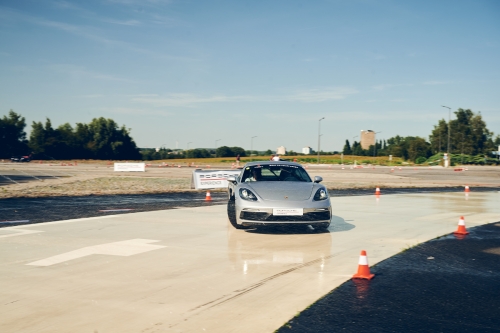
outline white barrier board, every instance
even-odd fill
[[[114,171],[117,172],[145,172],[145,163],[114,163]]]
[[[237,177],[241,173],[241,169],[227,170],[206,170],[198,169],[193,171],[192,188],[199,189],[203,189],[228,188],[227,176],[233,176]]]

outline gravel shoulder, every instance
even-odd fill
[[[112,165],[101,163],[70,164],[0,163],[0,199],[9,198],[28,198],[70,196],[136,194],[154,194],[184,192],[194,192],[191,188],[191,180],[194,167],[162,167],[153,164],[148,167],[145,172],[123,173],[114,172]],[[458,187],[468,185],[472,188],[477,187],[500,187],[500,167],[469,167],[463,171],[457,171],[453,169],[418,167],[404,167],[396,168],[375,166],[368,166],[352,169],[348,167],[343,168],[339,165],[306,165],[307,169],[311,176],[319,175],[323,177],[323,183],[329,190],[389,188],[437,188]],[[211,170],[218,170],[230,169],[231,165],[212,165]]]

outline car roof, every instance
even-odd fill
[[[275,161],[263,160],[265,161],[259,161],[249,162],[244,165],[244,167],[261,165],[259,166],[268,165],[283,165],[298,166],[302,167],[302,165],[298,163],[294,162],[284,161],[283,160]]]

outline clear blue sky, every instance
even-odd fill
[[[12,109],[26,117],[29,131],[32,121],[43,121],[49,116],[54,126],[66,123],[87,122],[96,117],[110,118],[131,129],[132,136],[140,147],[175,147],[177,141],[180,148],[213,147],[218,138],[218,145],[240,146],[249,149],[253,135],[253,148],[261,150],[283,146],[299,152],[304,146],[317,147],[318,119],[326,117],[321,123],[322,150],[339,150],[362,129],[381,131],[378,140],[400,134],[427,137],[440,118],[448,118],[448,111],[440,105],[480,111],[490,130],[500,134],[500,1],[355,1],[203,1],[121,0],[81,1],[4,1],[0,3],[0,117]]]

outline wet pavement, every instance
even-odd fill
[[[500,332],[500,223],[493,223],[468,229],[470,233],[461,240],[451,235],[424,243],[379,263],[371,268],[371,273],[376,274],[374,280],[349,280],[328,294],[281,327],[277,332],[465,332]]]
[[[308,229],[285,232],[278,230],[236,230],[228,224],[225,209],[226,192],[212,192],[213,202],[205,203],[205,192],[170,193],[162,195],[127,195],[0,200],[0,226],[13,227],[18,218],[20,226],[0,229],[0,303],[1,331],[65,332],[70,326],[74,332],[100,331],[163,331],[272,332],[301,310],[303,314],[280,329],[284,332],[291,329],[297,332],[399,332],[403,331],[478,332],[494,332],[499,326],[498,256],[500,250],[498,225],[473,226],[500,220],[499,189],[481,192],[477,187],[466,197],[458,186],[453,193],[438,193],[444,189],[384,189],[380,198],[371,195],[373,190],[331,191],[335,215],[328,233],[315,233]],[[375,279],[368,282],[348,280],[355,271],[360,249],[366,249]],[[448,236],[413,247],[395,256],[401,250],[455,230],[459,215],[465,215],[470,235],[461,240]],[[84,219],[23,226],[35,222],[65,220],[74,218]],[[307,310],[302,311],[325,293],[328,295]],[[135,256],[142,249],[149,252]]]
[[[194,207],[226,203],[227,195],[225,191],[216,191],[211,193],[212,202],[205,201],[205,192],[191,192],[174,192],[162,194],[105,195],[97,196],[77,196],[34,198],[16,198],[0,199],[0,228],[8,226],[91,217],[149,211],[180,208],[185,207]],[[383,195],[397,194],[420,193],[453,192],[464,192],[463,187],[451,187],[446,189],[440,188],[427,188],[423,189],[413,188],[392,188],[382,189]],[[330,190],[330,196],[335,197],[368,195],[373,194],[374,189],[353,189],[351,190]],[[472,189],[475,192],[499,191],[500,188],[480,187]]]
[[[10,226],[82,218],[150,211],[173,209],[181,207],[195,207],[226,203],[227,194],[223,192],[211,192],[212,201],[206,202],[205,192],[181,192],[174,193],[139,195],[112,195],[96,196],[29,198],[18,198],[0,199],[0,228]]]

